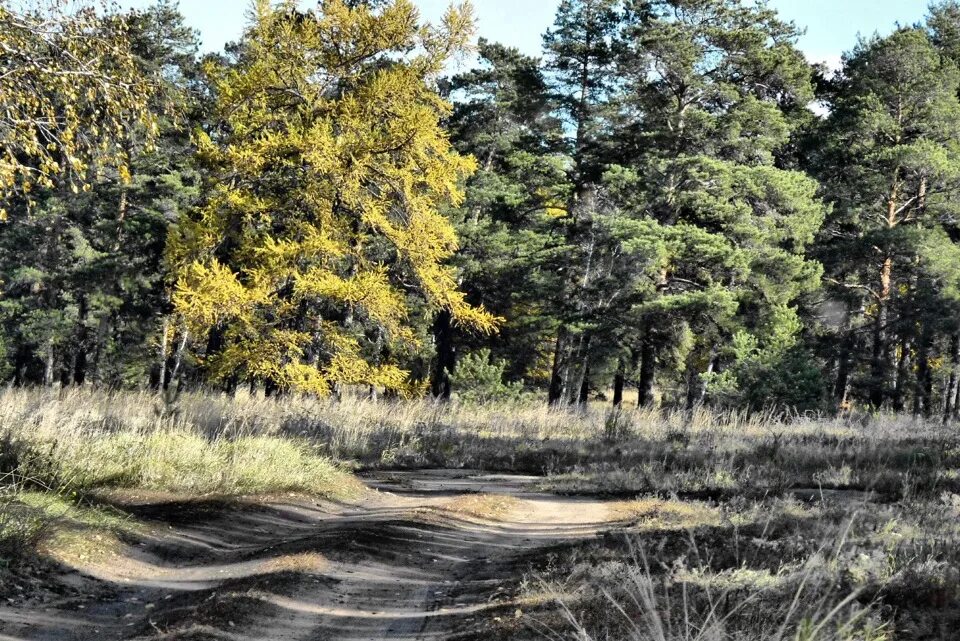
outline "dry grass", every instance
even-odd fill
[[[119,548],[118,536],[133,526],[109,510],[96,507],[96,495],[112,489],[166,493],[182,498],[211,495],[228,496],[293,492],[338,498],[360,495],[362,484],[308,440],[278,433],[209,431],[181,413],[170,414],[150,395],[73,393],[61,395],[37,390],[8,390],[0,393],[0,569],[42,550],[59,559],[85,562]]]
[[[208,430],[205,425],[189,416],[164,413],[148,395],[94,395],[77,392],[60,397],[40,391],[10,391],[0,394],[0,471],[31,483],[63,492],[83,492],[105,488],[125,488],[164,491],[188,495],[237,495],[287,491],[341,497],[357,492],[360,486],[315,445],[304,439],[267,431]]]
[[[108,482],[110,476],[137,486],[161,487],[182,478],[197,491],[217,491],[217,486],[237,485],[247,491],[276,482],[272,479],[243,478],[243,468],[265,468],[249,457],[264,456],[271,469],[292,457],[298,469],[309,457],[326,458],[364,468],[474,468],[549,475],[545,488],[568,493],[583,492],[681,494],[714,496],[753,492],[780,494],[791,488],[857,489],[902,496],[912,493],[960,492],[960,440],[954,429],[885,414],[847,419],[698,412],[664,412],[633,410],[611,413],[608,408],[552,409],[541,405],[473,406],[410,402],[292,398],[276,401],[240,393],[236,398],[205,394],[185,395],[175,407],[165,407],[151,394],[70,391],[60,398],[41,391],[11,390],[0,393],[0,433],[57,444],[57,453],[77,459],[103,459],[96,447],[132,452],[137,460],[158,461],[153,468],[103,470],[88,479],[86,470],[70,470],[82,482]],[[188,467],[220,470],[224,479],[185,476],[169,455],[186,449],[197,454]],[[244,439],[279,439],[285,444],[274,455],[268,453],[270,441]],[[196,438],[212,445],[195,449]]]
[[[838,418],[640,411],[609,412],[608,408],[550,409],[540,406],[473,406],[292,398],[277,401],[247,396],[186,395],[174,408],[162,405],[152,395],[10,390],[0,393],[0,472],[44,486],[67,489],[68,507],[91,490],[121,489],[146,493],[245,494],[290,491],[335,495],[356,490],[356,482],[340,468],[469,468],[544,475],[541,488],[564,493],[603,493],[616,496],[613,511],[625,525],[626,538],[610,537],[531,561],[533,572],[548,579],[564,604],[559,611],[539,613],[557,639],[660,639],[664,641],[757,641],[770,638],[794,641],[923,641],[952,639],[960,624],[960,434],[953,428],[886,415]],[[0,549],[34,545],[56,519],[9,490],[0,500]],[[465,515],[497,518],[512,509],[508,499],[478,495],[448,507]],[[73,531],[114,531],[116,526],[74,514],[94,522]],[[543,593],[533,590],[517,595],[524,602],[540,603]]]
[[[665,573],[652,570],[645,555],[635,553],[632,560],[603,570],[606,574],[598,585],[596,572],[589,579],[589,588],[573,595],[554,592],[562,617],[573,634],[555,637],[590,641],[613,638],[634,641],[892,641],[891,627],[879,620],[875,608],[860,603],[856,591],[843,595],[836,587],[824,583],[818,564],[814,562],[773,579],[763,573],[742,569],[731,574],[744,576],[745,582],[728,576],[725,584],[707,590],[685,576],[681,563]],[[583,603],[592,600],[598,612],[583,613]],[[545,624],[546,636],[556,636],[553,627]]]
[[[447,510],[460,514],[488,520],[496,520],[501,519],[507,515],[519,505],[519,501],[512,496],[493,494],[475,494],[463,496],[446,503],[443,507]]]
[[[635,528],[648,530],[684,529],[705,526],[715,526],[721,523],[723,517],[719,509],[701,502],[693,502],[643,498],[631,501],[614,501],[610,506],[611,513],[616,520],[632,524]]]
[[[588,641],[603,639],[737,641],[946,641],[955,639],[960,620],[960,496],[946,494],[867,504],[840,496],[804,503],[793,498],[729,499],[710,503],[645,499],[615,504],[630,519],[621,536],[559,550],[552,558],[533,560],[527,594],[552,594],[559,608],[541,608],[533,619],[534,627],[549,638]]]

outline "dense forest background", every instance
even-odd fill
[[[452,11],[437,29],[420,28],[410,2],[323,0],[313,12],[255,2],[248,32],[222,54],[199,56],[196,34],[169,1],[149,9],[115,15],[140,77],[152,79],[150,90],[116,113],[130,119],[118,147],[58,174],[42,154],[18,154],[10,109],[0,121],[5,157],[52,180],[10,180],[0,228],[0,379],[15,385],[251,389],[281,392],[457,395],[467,401],[543,398],[556,405],[591,402],[836,411],[861,406],[955,418],[960,401],[960,3],[939,2],[916,24],[852,44],[837,72],[809,64],[795,46],[800,29],[761,4],[731,0],[562,0],[539,59],[480,37],[473,68],[450,75],[450,60],[472,36],[468,6]],[[68,117],[75,111],[60,89],[44,107]]]

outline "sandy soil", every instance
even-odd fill
[[[590,539],[616,527],[614,512],[601,500],[557,497],[535,491],[536,478],[443,470],[385,473],[366,478],[373,491],[357,504],[316,503],[297,498],[237,503],[156,501],[124,506],[151,527],[151,533],[103,561],[77,568],[59,567],[50,576],[54,586],[40,597],[27,594],[0,605],[0,641],[62,641],[130,639],[328,640],[477,638],[495,617],[513,617],[522,605],[512,601],[510,588],[526,568],[526,559],[559,543]]]

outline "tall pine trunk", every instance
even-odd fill
[[[626,369],[623,357],[618,359],[618,366],[614,377],[613,392],[613,405],[615,408],[623,406],[623,395],[626,377]]]
[[[648,407],[653,405],[654,401],[654,388],[656,375],[657,363],[656,345],[650,331],[647,329],[642,340],[640,354],[640,371],[638,383],[638,407]]]
[[[958,392],[958,380],[960,380],[960,332],[954,332],[951,337],[950,348],[951,365],[949,378],[944,397],[943,423],[948,423],[952,420],[955,410],[955,398]]]
[[[561,325],[558,329],[555,344],[551,378],[548,394],[549,405],[557,405],[562,404],[566,395],[567,383],[569,372],[569,351],[567,331],[565,326]]]
[[[892,291],[894,260],[889,251],[884,250],[879,275],[879,288],[876,304],[877,308],[874,321],[872,350],[871,357],[869,398],[872,406],[877,409],[883,404],[887,393],[887,380],[889,368],[887,333],[890,312],[889,305]],[[897,167],[894,171],[887,203],[885,222],[886,230],[894,230],[898,224],[898,207],[901,189],[901,168]],[[925,189],[921,184],[921,190]]]
[[[78,311],[74,350],[68,370],[65,377],[65,383],[82,386],[86,381],[89,358],[89,350],[88,303],[86,294],[80,294],[78,302]]]
[[[883,404],[887,391],[887,379],[889,368],[887,356],[887,327],[889,315],[889,301],[892,285],[893,258],[887,257],[883,262],[880,274],[880,295],[877,301],[877,307],[873,330],[873,340],[871,356],[869,399],[872,406],[877,409]]]
[[[453,338],[452,315],[448,310],[442,310],[437,316],[434,323],[433,330],[436,352],[436,359],[431,378],[431,392],[435,399],[449,400],[452,393],[452,386],[451,377],[456,365],[456,356]]]

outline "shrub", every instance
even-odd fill
[[[492,361],[490,349],[482,349],[477,352],[468,354],[459,361],[451,379],[458,399],[466,403],[477,404],[492,402],[517,401],[523,396],[523,386],[520,382],[504,382],[504,376],[508,363],[504,360]]]

